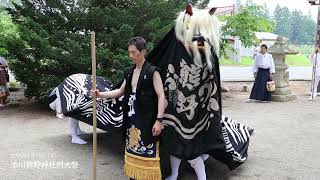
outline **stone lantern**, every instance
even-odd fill
[[[289,72],[287,71],[288,67],[285,63],[285,61],[286,55],[295,54],[299,53],[298,52],[291,49],[287,46],[285,40],[280,36],[278,36],[276,41],[274,45],[272,45],[269,49],[269,53],[273,55],[272,56],[274,60],[275,66],[275,74],[273,75],[273,79],[275,83],[275,90],[272,94],[272,101],[281,102],[285,102],[297,99],[296,95],[294,95],[291,91],[289,83]]]

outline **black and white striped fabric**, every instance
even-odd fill
[[[232,159],[234,163],[234,167],[236,167],[246,161],[248,156],[247,152],[249,144],[249,140],[252,135],[254,134],[254,130],[230,118],[223,116],[222,117],[221,122],[222,132],[226,147],[226,152],[232,156]]]
[[[92,100],[90,91],[92,86],[91,75],[81,74],[75,74],[66,78],[58,87],[54,89],[50,95],[51,102],[50,107],[55,110],[57,106],[61,106],[62,113],[66,115],[86,123],[92,125]],[[225,143],[226,151],[221,153],[211,154],[213,157],[227,164],[230,169],[234,169],[246,161],[248,155],[247,152],[249,144],[249,139],[253,132],[250,128],[227,117],[223,116],[221,120],[222,135]],[[118,99],[97,99],[97,128],[108,131],[121,129],[123,125],[122,116],[122,97]],[[112,84],[102,77],[97,77],[97,88],[101,91],[108,91],[112,88]]]
[[[56,88],[53,91],[50,95],[50,107],[55,110],[57,106],[61,106],[61,110],[64,115],[84,122],[91,125],[93,124],[92,117],[92,111],[93,103],[91,95],[92,84],[92,80],[91,75],[81,74],[75,74],[68,77]],[[117,99],[97,99],[97,128],[104,130],[114,130],[122,128],[122,102],[121,104],[122,97]],[[109,91],[112,87],[111,83],[102,77],[97,76],[97,88],[100,92]]]

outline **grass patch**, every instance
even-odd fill
[[[300,54],[296,54],[298,55],[287,55],[286,58],[286,64],[289,66],[311,66],[311,64],[307,56]],[[220,65],[227,66],[244,66],[244,67],[248,66],[252,66],[253,64],[253,59],[250,57],[241,57],[241,62],[234,62],[233,60],[221,58],[219,61],[220,63]]]
[[[309,58],[304,55],[298,54],[296,55],[287,55],[286,58],[286,64],[289,66],[311,66],[312,64],[310,62]]]
[[[253,62],[253,59],[250,57],[241,57],[241,61],[240,62],[236,62],[230,59],[226,59],[222,58],[219,60],[220,64],[220,65],[229,66],[252,66]]]

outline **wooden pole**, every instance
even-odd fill
[[[94,95],[93,100],[93,178],[91,179],[96,180],[96,163],[97,145],[97,134],[96,129],[97,129],[96,110],[96,95]],[[95,32],[91,32],[91,48],[92,66],[92,81],[93,79],[92,86],[92,90],[96,90],[96,55],[95,36]]]

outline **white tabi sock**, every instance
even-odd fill
[[[87,142],[83,140],[79,137],[78,138],[77,129],[79,125],[78,122],[79,124],[78,120],[72,119],[74,118],[69,118],[69,125],[71,133],[72,139],[72,143],[77,144],[87,144]]]
[[[168,177],[164,179],[167,180],[177,180],[179,168],[181,161],[181,159],[179,159],[173,156],[170,156],[171,170],[171,175]]]
[[[191,167],[193,167],[196,173],[197,177],[198,180],[206,180],[206,174],[205,169],[204,162],[200,156],[198,157],[197,158],[192,160],[188,160],[189,164],[190,162]]]
[[[56,116],[57,118],[62,119],[64,118],[64,115],[62,113],[58,113],[57,111]]]

